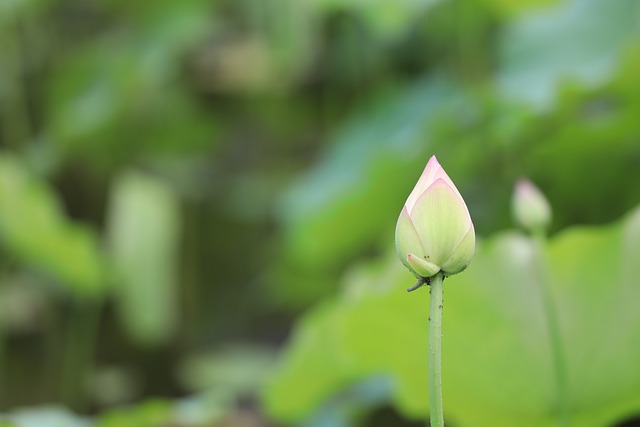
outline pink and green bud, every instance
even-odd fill
[[[415,187],[409,196],[398,219],[395,236],[397,253],[404,265],[418,278],[428,278],[441,271],[448,276],[458,273],[465,269],[470,262],[475,250],[475,230],[468,209],[461,195],[436,158],[432,155]]]
[[[525,179],[520,179],[515,186],[512,201],[512,212],[516,221],[521,227],[530,232],[543,230],[547,228],[551,220],[551,208],[549,203],[541,191],[531,182]]]

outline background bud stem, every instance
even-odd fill
[[[553,410],[557,418],[557,425],[560,427],[568,427],[571,425],[568,393],[568,380],[565,355],[558,317],[555,301],[551,289],[551,285],[548,279],[549,275],[547,259],[545,258],[546,238],[544,231],[540,230],[531,234],[534,245],[535,271],[539,271],[539,289],[544,307],[552,354],[555,383],[556,399]]]
[[[442,322],[443,302],[443,273],[440,272],[430,278],[430,304],[429,327],[429,349],[428,370],[429,384],[430,406],[430,423],[431,427],[440,427],[444,426],[442,403],[442,389],[441,356]]]

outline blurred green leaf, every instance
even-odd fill
[[[180,400],[175,404],[173,413],[176,421],[187,427],[195,427],[213,425],[218,422],[230,412],[234,402],[232,398],[222,390],[218,389],[212,389]]]
[[[219,388],[232,395],[245,395],[250,394],[261,388],[274,363],[274,355],[272,351],[261,347],[245,345],[246,346],[235,346],[205,354],[195,355],[187,359],[182,366],[180,374],[185,385],[191,390],[200,391],[212,388]]]
[[[0,3],[0,28],[4,25],[12,25],[16,22],[10,22],[22,16],[32,14],[36,14],[47,9],[45,8],[53,2],[50,0],[5,0]]]
[[[361,244],[363,237],[379,226],[379,222],[384,218],[374,210],[364,217],[360,215],[367,203],[389,197],[399,200],[404,196],[395,197],[387,194],[387,188],[395,188],[390,181],[398,175],[395,171],[404,169],[409,164],[416,163],[415,155],[423,151],[429,140],[420,140],[424,136],[424,131],[447,105],[451,108],[461,101],[451,86],[442,81],[427,81],[405,92],[382,97],[375,102],[374,106],[351,121],[336,136],[316,168],[296,184],[284,200],[281,210],[289,236],[296,248],[292,252],[300,251],[307,260],[310,268],[323,268],[341,258],[355,245]],[[331,235],[333,242],[331,249],[316,244],[318,235]],[[406,177],[400,176],[401,181],[407,181]],[[344,230],[336,229],[345,226]]]
[[[167,47],[143,43],[141,47],[123,49],[118,43],[106,42],[78,52],[57,69],[49,86],[49,107],[51,114],[49,126],[50,138],[63,158],[83,153],[91,161],[100,164],[119,164],[124,159],[138,156],[165,152],[182,153],[206,146],[210,143],[212,127],[210,118],[200,109],[195,101],[174,84],[176,70],[172,53]]]
[[[172,406],[170,402],[161,400],[149,400],[134,407],[112,410],[99,417],[95,424],[95,427],[151,427],[168,426],[173,423]]]
[[[468,271],[450,278],[445,283],[445,306],[443,345],[443,372],[446,417],[458,425],[479,427],[501,425],[554,426],[554,384],[549,343],[540,293],[541,280],[549,281],[558,310],[569,370],[570,402],[575,426],[605,426],[640,411],[640,347],[635,337],[640,336],[640,314],[634,305],[638,282],[635,272],[640,253],[640,208],[636,210],[623,221],[608,227],[570,229],[550,241],[545,257],[549,260],[547,276],[538,268],[536,250],[530,239],[517,233],[504,233],[482,243]],[[329,305],[325,304],[307,316],[296,332],[284,365],[266,395],[269,411],[283,421],[301,420],[320,403],[358,376],[387,374],[395,383],[395,405],[410,418],[426,418],[428,412],[427,377],[428,292],[409,295],[403,290],[414,281],[393,256],[381,266],[362,271],[351,277],[341,298]]]
[[[210,1],[204,0],[187,0],[179,2],[175,2],[168,0],[160,0],[152,2],[140,2],[132,3],[122,0],[106,0],[103,5],[118,16],[133,34],[130,36],[152,42],[158,49],[176,54],[182,51],[204,36],[210,28],[212,21],[212,5]]]
[[[142,386],[138,373],[133,370],[121,366],[113,365],[111,366],[101,366],[95,369],[90,378],[89,386],[94,402],[102,407],[110,407],[132,401],[135,397],[139,396]]]
[[[507,97],[547,108],[553,105],[558,86],[565,81],[577,81],[590,87],[607,81],[615,71],[626,44],[638,35],[637,0],[621,0],[613,2],[600,0],[568,0],[542,10],[535,11],[509,23],[500,37],[500,64],[497,76],[498,90]]]
[[[308,314],[299,322],[292,338],[292,343],[283,359],[275,377],[271,382],[266,394],[266,403],[268,411],[279,420],[291,421],[301,421],[322,404],[331,395],[350,382],[354,382],[363,371],[350,359],[343,357],[342,344],[339,340],[339,330],[343,322],[342,313],[334,304],[323,304]]]
[[[103,166],[118,166],[138,157],[167,153],[182,153],[209,146],[213,122],[179,78],[182,71],[182,59],[190,48],[207,33],[210,23],[207,13],[208,5],[202,2],[169,3],[160,7],[155,3],[147,5],[144,1],[139,15],[134,8],[123,7],[139,25],[127,26],[125,21],[104,30],[101,37],[96,36],[91,43],[80,45],[68,50],[63,60],[57,61],[47,80],[46,94],[47,127],[45,136],[62,159],[80,155],[87,161]]]
[[[35,286],[32,278],[17,275],[4,278],[0,283],[0,334],[3,331],[25,332],[37,329],[40,325],[40,319],[45,311],[50,309],[46,293],[41,287]]]
[[[362,421],[374,409],[388,403],[390,392],[390,383],[386,378],[374,377],[356,383],[346,388],[340,393],[335,394],[327,401],[322,406],[312,417],[303,424],[304,427],[347,427],[357,425],[369,425]]]
[[[410,28],[412,23],[431,7],[443,0],[430,0],[426,1],[418,0],[399,0],[392,2],[381,0],[355,1],[345,0],[316,0],[316,2],[321,8],[329,10],[346,10],[351,11],[355,15],[364,18],[376,34],[388,39],[397,38]]]
[[[4,420],[0,420],[0,426],[5,427],[90,427],[90,422],[87,418],[78,416],[73,414],[65,408],[54,406],[49,407],[33,408],[17,410],[5,417],[11,421],[7,425]]]
[[[179,201],[173,191],[164,183],[158,179],[137,172],[129,172],[118,177],[112,189],[108,220],[108,237],[111,256],[117,271],[117,286],[115,290],[122,322],[127,331],[141,344],[152,345],[164,342],[172,336],[177,326],[179,304],[177,290],[178,256],[181,216]]]
[[[146,400],[135,405],[112,408],[93,418],[77,415],[64,408],[56,406],[46,407],[38,407],[16,410],[6,414],[0,414],[0,427],[167,427],[171,426],[192,427],[208,426],[219,421],[228,412],[232,402],[214,393],[207,392],[174,401],[158,399]]]
[[[51,275],[63,286],[67,286],[75,293],[82,295],[96,295],[104,289],[104,262],[94,232],[88,227],[73,223],[67,218],[55,194],[47,184],[35,176],[16,158],[8,154],[0,154],[0,242],[10,254],[26,264]]]
[[[383,96],[375,102],[374,106],[351,121],[335,137],[331,145],[316,167],[298,181],[284,199],[279,211],[284,222],[287,264],[282,269],[283,278],[275,280],[288,284],[298,269],[310,278],[305,287],[284,287],[293,301],[307,301],[325,293],[322,276],[338,267],[346,260],[371,244],[377,237],[376,233],[397,216],[399,208],[410,191],[411,184],[419,175],[419,167],[430,142],[425,130],[447,112],[460,107],[464,100],[447,82],[438,79],[423,82],[404,92]],[[407,188],[407,194],[397,193],[396,188]],[[318,286],[313,286],[310,280],[318,280]],[[305,294],[295,295],[296,288]]]
[[[640,186],[619,186],[620,181],[640,179],[640,170],[637,166],[640,150],[637,139],[640,134],[640,122],[634,119],[640,114],[640,85],[634,77],[640,70],[640,59],[637,46],[626,50],[609,82],[593,89],[565,85],[555,96],[556,105],[552,111],[543,113],[490,93],[485,95],[436,80],[428,80],[394,92],[347,122],[314,167],[296,181],[281,206],[281,220],[285,229],[284,260],[272,278],[285,300],[294,305],[303,305],[335,288],[335,275],[351,259],[368,251],[390,234],[406,195],[398,192],[397,188],[406,188],[408,194],[430,154],[436,153],[471,205],[480,234],[502,228],[510,222],[505,214],[511,187],[518,176],[527,175],[542,186],[556,208],[555,224],[560,227],[573,223],[600,223],[613,220],[634,205],[640,196]],[[583,185],[591,188],[591,198],[585,198],[574,189]],[[600,169],[608,164],[608,174],[595,174],[587,172]],[[611,199],[611,188],[617,188],[617,198]],[[294,285],[305,282],[304,287]]]
[[[509,16],[533,13],[540,8],[559,3],[565,0],[489,0],[489,1],[499,13]]]

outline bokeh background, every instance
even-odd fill
[[[629,212],[640,204],[640,3],[635,0],[1,0],[0,5],[0,413],[0,425],[22,427],[215,427],[292,426],[322,427],[423,425],[428,413],[426,393],[426,296],[403,293],[413,282],[393,255],[393,230],[400,209],[430,155],[436,154],[465,197],[481,241],[477,263],[455,283],[525,283],[536,274],[519,269],[495,275],[509,256],[530,250],[525,236],[500,234],[514,226],[508,208],[513,184],[522,175],[534,180],[548,197],[554,210],[550,255],[557,263],[564,301],[585,305],[566,309],[566,345],[574,348],[575,426],[633,425],[640,412],[640,295],[636,268],[640,258],[640,224]],[[482,300],[481,294],[450,294],[445,320],[445,396],[453,426],[552,426],[553,403],[546,356],[547,347],[537,304],[499,284],[504,299]],[[516,350],[510,347],[521,335],[534,337]],[[617,300],[608,300],[603,289],[616,289]],[[498,316],[487,320],[480,305]],[[565,237],[576,225],[584,230]]]

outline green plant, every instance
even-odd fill
[[[640,313],[635,309],[636,265],[640,255],[640,211],[639,207],[617,223],[608,226],[571,228],[551,238],[546,246],[538,247],[530,237],[514,232],[503,232],[479,242],[474,260],[465,274],[447,279],[447,332],[443,338],[448,354],[443,361],[445,412],[452,421],[463,427],[510,426],[540,427],[554,425],[557,418],[555,382],[551,346],[539,281],[546,280],[558,311],[558,321],[566,351],[569,404],[573,426],[598,427],[611,424],[632,413],[640,412],[640,371],[636,362],[640,356],[640,346],[636,338],[640,332]],[[391,398],[394,405],[408,418],[426,418],[425,403],[428,379],[419,369],[429,351],[423,338],[426,301],[407,298],[400,286],[408,277],[391,256],[363,265],[346,276],[342,294],[320,306],[307,315],[295,332],[282,367],[265,395],[270,413],[277,419],[292,421],[304,419],[328,397],[349,383],[373,375],[382,375],[391,379],[395,387]],[[537,249],[549,261],[548,268],[542,271],[538,266]]]

